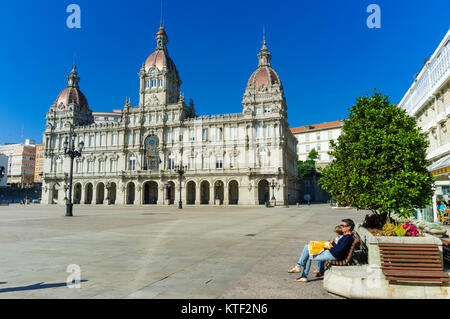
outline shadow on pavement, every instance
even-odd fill
[[[43,283],[45,282],[41,282],[36,284],[27,286],[14,287],[8,288],[0,289],[0,293],[5,293],[9,292],[22,291],[32,290],[43,289],[60,287],[67,286],[67,283],[46,284]],[[80,280],[80,282],[85,282],[89,280],[87,280]]]

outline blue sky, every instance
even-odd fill
[[[391,97],[391,102],[398,103],[413,81],[413,77],[436,48],[450,27],[450,0],[423,1],[405,0],[336,0],[304,1],[300,0],[218,1],[205,0],[197,1],[164,0],[163,11],[164,22],[169,38],[169,52],[179,71],[186,100],[193,98],[198,115],[242,112],[241,100],[248,79],[257,66],[257,54],[261,46],[263,25],[265,25],[268,47],[272,54],[272,65],[279,75],[284,86],[288,109],[288,121],[291,127],[343,119],[357,97],[375,89]],[[63,89],[75,54],[79,73],[81,89],[86,96],[93,111],[111,111],[124,105],[126,96],[131,97],[133,105],[137,105],[139,84],[138,72],[142,64],[155,48],[155,36],[160,22],[160,0],[96,1],[91,0],[51,1],[4,1],[0,2],[0,107],[2,118],[0,129],[0,144],[7,142],[20,142],[24,138],[31,138],[41,141],[48,109]],[[367,6],[376,2],[381,8],[381,29],[370,29],[366,26]],[[68,29],[66,8],[71,2],[81,6],[81,29]]]

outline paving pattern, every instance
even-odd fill
[[[352,209],[331,209],[328,205],[292,206],[288,208],[243,207],[186,207],[182,210],[172,207],[141,206],[135,207],[75,206],[73,218],[65,217],[65,207],[33,205],[28,206],[12,205],[0,207],[0,240],[2,256],[0,260],[0,298],[339,298],[326,292],[322,287],[322,280],[314,280],[312,271],[316,264],[311,267],[311,281],[305,284],[293,282],[297,274],[288,274],[287,270],[295,264],[304,245],[310,240],[327,240],[333,237],[333,228],[344,218],[351,218],[357,223],[363,219],[365,212]],[[81,272],[81,288],[68,288],[66,284],[69,273],[66,268],[71,264],[79,265]]]

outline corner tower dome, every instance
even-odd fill
[[[258,55],[259,64],[258,68],[251,76],[247,84],[247,89],[251,89],[255,91],[255,93],[266,93],[271,92],[274,85],[281,86],[280,80],[276,72],[272,68],[270,63],[271,57],[271,53],[268,51],[265,40],[263,40],[263,45]]]
[[[82,108],[89,108],[87,100],[85,96],[79,88],[79,82],[80,78],[78,77],[75,64],[73,67],[70,74],[67,78],[68,82],[67,86],[58,96],[55,103],[56,106],[61,109],[67,109],[70,104],[74,104],[79,106]]]

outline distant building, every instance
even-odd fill
[[[336,121],[298,127],[292,128],[290,130],[298,140],[297,149],[298,159],[302,161],[306,160],[310,151],[314,148],[318,153],[318,157],[316,163],[318,167],[324,167],[332,160],[328,154],[330,150],[330,141],[334,139],[335,143],[341,134],[343,122],[342,120],[340,121]]]
[[[113,112],[92,112],[92,116],[94,117],[94,123],[109,123],[107,122],[116,123],[120,123],[122,120],[122,110],[113,110]]]
[[[427,158],[432,164],[427,168],[436,178],[436,189],[433,200],[435,205],[438,197],[448,201],[450,198],[450,137],[449,133],[450,127],[450,29],[430,58],[426,60],[424,65],[419,73],[415,76],[415,80],[404,96],[399,104],[399,107],[405,109],[408,114],[416,118],[418,125],[425,134],[430,144],[427,153]],[[431,206],[419,212],[419,218],[431,221],[437,219],[436,211],[436,207],[434,204],[434,211]]]
[[[4,172],[3,173],[3,177],[0,180],[0,187],[6,187],[7,185],[8,166],[8,158],[6,155],[2,154],[0,154],[0,171]]]
[[[34,183],[42,183],[42,176],[44,168],[44,164],[45,156],[44,158],[45,153],[44,144],[39,144],[37,145],[36,146],[35,164]]]
[[[19,187],[30,186],[34,183],[35,149],[34,140],[26,139],[25,143],[17,144],[7,144],[0,146],[0,154],[5,154],[8,158],[8,167],[7,184],[14,185]]]

